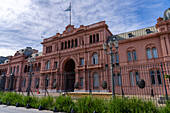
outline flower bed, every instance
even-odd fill
[[[153,102],[149,101],[144,101],[140,99],[134,99],[136,98],[130,99],[123,99],[119,98],[111,99],[108,100],[99,98],[95,98],[91,96],[83,97],[79,98],[76,100],[71,99],[71,97],[69,96],[59,96],[55,98],[54,98],[51,96],[44,97],[40,98],[28,96],[21,95],[14,92],[13,93],[9,92],[0,92],[0,102],[1,100],[2,104],[6,104],[16,106],[16,104],[19,104],[20,107],[26,107],[28,103],[29,104],[31,108],[40,108],[39,106],[41,105],[41,111],[42,109],[47,110],[54,110],[60,112],[68,112],[68,113],[74,110],[74,113],[92,113],[95,111],[98,113],[144,113],[144,112],[147,113],[170,113],[170,101],[167,101],[166,106],[162,107],[157,107]]]

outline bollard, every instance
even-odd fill
[[[19,107],[19,103],[16,103],[16,107]]]
[[[74,113],[74,109],[72,107],[71,112],[72,113]]]
[[[30,108],[30,104],[28,103],[26,106],[27,109]]]
[[[7,103],[7,106],[11,105],[10,104],[9,100]]]
[[[41,110],[43,110],[42,105],[40,105],[38,109]]]
[[[53,112],[56,112],[57,111],[56,107],[54,107]]]

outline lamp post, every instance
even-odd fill
[[[32,72],[31,74],[32,70],[32,63],[35,62],[35,58],[31,58],[31,55],[28,59],[29,67],[30,65],[29,72],[29,82],[27,92],[27,96],[30,96],[30,90],[31,92],[30,86],[31,88],[31,84]]]
[[[118,41],[116,37],[111,36],[110,39],[111,40],[107,43],[109,44],[105,43],[107,42],[103,43],[103,48],[105,52],[105,53],[110,55],[111,71],[111,75],[112,89],[112,97],[115,98],[115,93],[114,84],[113,71],[113,54],[117,52],[118,50]],[[113,46],[113,42],[116,49],[116,51],[112,51]],[[109,46],[110,52],[107,52],[107,46],[108,44]]]

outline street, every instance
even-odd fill
[[[5,105],[0,105],[0,113],[53,113],[53,111],[49,111],[45,110],[40,111],[37,109],[27,109],[23,107],[7,106]]]

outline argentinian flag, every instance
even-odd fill
[[[71,6],[70,4],[69,8],[68,8],[64,11],[71,11]]]

